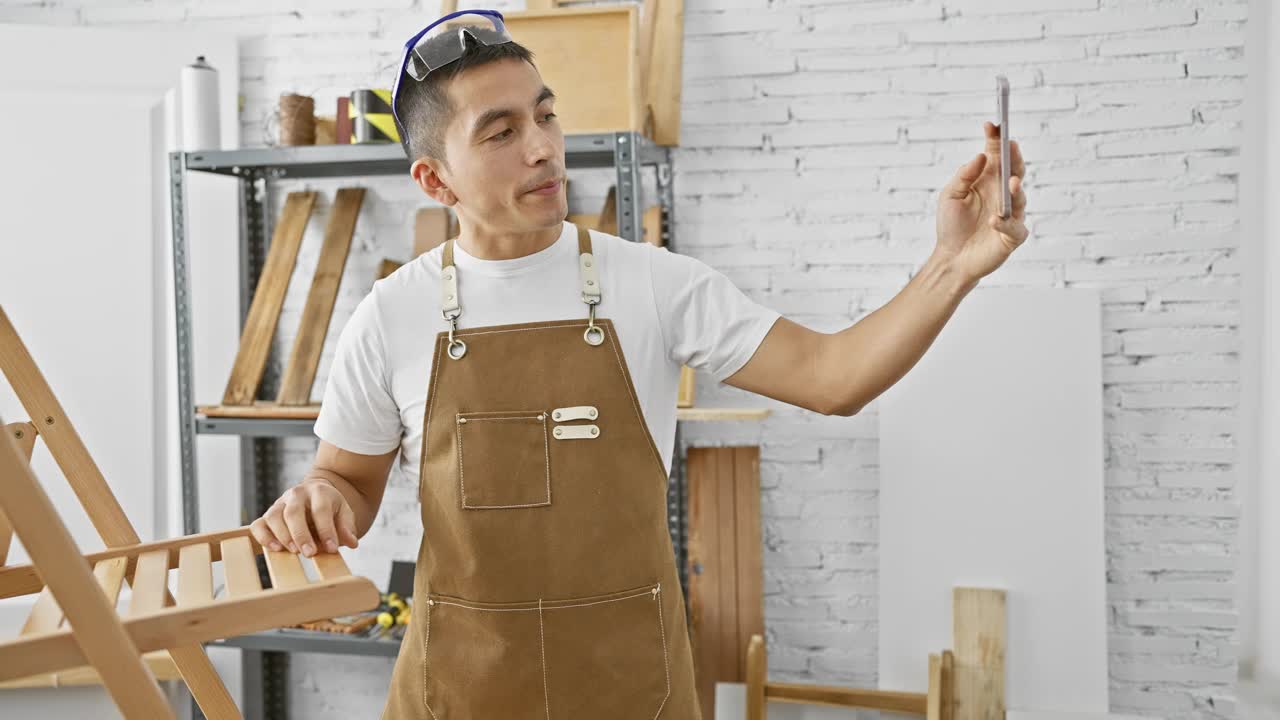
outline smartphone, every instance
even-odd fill
[[[1010,155],[1009,140],[1010,136],[1008,121],[1009,84],[1005,75],[998,75],[996,79],[997,85],[997,113],[999,122],[1001,190],[1000,218],[1010,218],[1012,203],[1010,184]]]

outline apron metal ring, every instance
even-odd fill
[[[584,337],[587,343],[594,346],[598,346],[602,344],[604,340],[604,333],[602,328],[598,326],[593,325],[588,327],[584,333]]]
[[[452,339],[447,346],[447,352],[450,358],[456,360],[461,359],[466,352],[466,343],[460,339]],[[457,351],[455,355],[455,348],[457,348]]]

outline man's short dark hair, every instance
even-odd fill
[[[435,157],[448,165],[445,153],[445,132],[456,111],[447,93],[449,81],[469,69],[506,59],[518,59],[533,65],[533,52],[513,40],[502,44],[486,45],[476,42],[470,35],[466,35],[463,55],[457,60],[431,72],[421,81],[416,81],[406,72],[402,72],[395,110],[398,117],[397,129],[407,156],[411,162],[425,156]],[[428,42],[457,42],[457,36],[441,35]]]

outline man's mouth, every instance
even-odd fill
[[[559,189],[561,183],[560,179],[556,179],[534,188],[527,193],[551,194]]]

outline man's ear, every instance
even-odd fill
[[[458,202],[457,196],[448,188],[443,177],[440,173],[440,164],[438,160],[424,157],[417,160],[411,166],[410,173],[414,180],[428,196],[445,206],[452,206]]]

